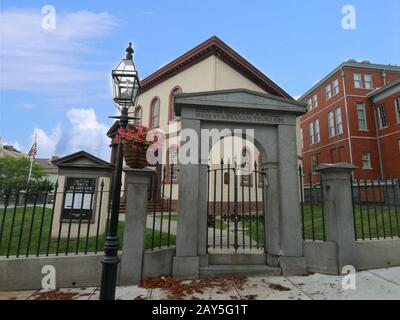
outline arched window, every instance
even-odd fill
[[[242,185],[246,185],[246,186],[251,184],[251,175],[252,169],[251,171],[252,165],[252,159],[250,150],[246,147],[243,147],[240,161],[241,181]]]
[[[159,127],[159,123],[160,107],[160,101],[158,97],[157,97],[152,100],[150,110],[150,128],[155,128]]]
[[[139,105],[138,105],[135,110],[134,115],[135,118],[138,118],[134,120],[135,125],[137,125],[138,126],[142,124],[142,118],[143,110],[141,106]]]
[[[169,148],[169,167],[170,179],[171,181],[175,181],[177,180],[178,154],[178,150],[177,146],[174,145]]]
[[[170,94],[169,103],[169,121],[173,121],[176,120],[175,111],[174,113],[173,104],[173,98],[174,94],[181,92],[183,92],[182,91],[181,87],[177,86],[173,88]]]

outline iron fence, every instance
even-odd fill
[[[207,250],[228,250],[232,247],[235,251],[242,250],[264,250],[265,226],[265,208],[264,204],[265,190],[265,171],[258,168],[257,162],[254,163],[254,170],[250,173],[242,174],[238,174],[238,167],[236,163],[232,164],[228,163],[226,165],[222,159],[218,167],[208,168],[208,189],[207,222],[208,226],[207,231]]]
[[[147,249],[153,250],[157,248],[168,247],[175,245],[176,241],[176,234],[178,214],[177,205],[177,201],[172,198],[178,198],[175,193],[177,190],[177,181],[179,169],[176,165],[171,164],[163,166],[161,177],[156,176],[151,185],[149,194],[150,202],[148,209],[151,218],[148,217],[147,221],[150,228],[150,240]]]
[[[400,179],[355,180],[351,179],[352,190],[353,212],[356,240],[391,239],[400,237],[400,216]]]
[[[324,204],[323,189],[323,181],[321,175],[308,174],[306,180],[302,167],[299,165],[299,179],[300,199],[302,222],[302,234],[304,239],[315,241],[319,240],[326,241]]]
[[[61,189],[57,182],[53,189],[46,180],[45,187],[39,187],[44,184],[37,182],[31,182],[23,191],[17,186],[10,186],[4,190],[0,190],[0,257],[14,257],[47,256],[51,254],[60,255],[96,253],[102,251],[109,220],[109,211],[108,196],[109,190],[105,190],[105,184],[102,179],[97,187],[85,188],[75,185],[68,189],[64,185]]]

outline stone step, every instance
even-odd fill
[[[241,275],[246,276],[255,275],[278,276],[282,274],[280,268],[276,267],[271,267],[264,265],[210,265],[207,267],[200,267],[200,277],[213,277],[218,276]]]
[[[209,253],[208,257],[208,261],[209,265],[266,265],[266,255],[262,253]]]

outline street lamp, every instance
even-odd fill
[[[118,236],[118,228],[121,182],[123,159],[123,152],[121,142],[118,143],[116,159],[112,190],[112,204],[108,232],[105,242],[104,247],[105,254],[101,260],[103,268],[102,272],[100,296],[100,300],[115,300],[115,294],[118,266],[120,260],[118,256],[119,241]],[[136,119],[128,116],[128,111],[129,107],[133,107],[136,103],[140,86],[140,81],[133,60],[133,51],[132,44],[129,42],[125,57],[119,64],[116,69],[112,70],[113,99],[116,106],[120,112],[120,116],[113,116],[109,118],[119,119],[120,128],[126,129],[129,119]]]

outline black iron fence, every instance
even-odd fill
[[[299,165],[299,178],[300,200],[302,220],[302,229],[303,239],[312,240],[314,241],[319,240],[326,241],[324,205],[323,191],[323,182],[321,177],[310,173],[305,179],[304,173],[302,167]]]
[[[376,180],[352,180],[352,188],[353,210],[356,240],[391,239],[400,237],[400,179],[388,179],[382,180],[378,179]]]
[[[149,197],[150,202],[148,210],[149,212],[148,225],[150,232],[150,239],[146,248],[152,250],[158,248],[174,246],[176,242],[176,234],[178,214],[177,205],[177,184],[179,171],[177,166],[173,164],[163,166],[161,176],[160,178],[157,174],[151,185]]]
[[[390,179],[362,180],[350,178],[351,182],[351,186],[354,226],[355,236],[356,240],[391,239],[400,237],[400,179]],[[309,173],[305,178],[301,165],[299,168],[299,186],[300,190],[303,239],[316,241],[317,240],[326,241],[323,187],[323,183],[322,176],[318,174],[313,175]]]
[[[109,214],[108,194],[110,190],[105,190],[105,184],[103,180],[98,183],[97,187],[93,185],[83,187],[78,183],[68,188],[64,186],[60,189],[58,184],[53,188],[46,182],[44,188],[42,183],[32,182],[23,190],[10,186],[4,190],[0,190],[0,257],[12,257],[47,256],[51,254],[60,255],[96,253],[103,251],[103,245],[108,226]]]

